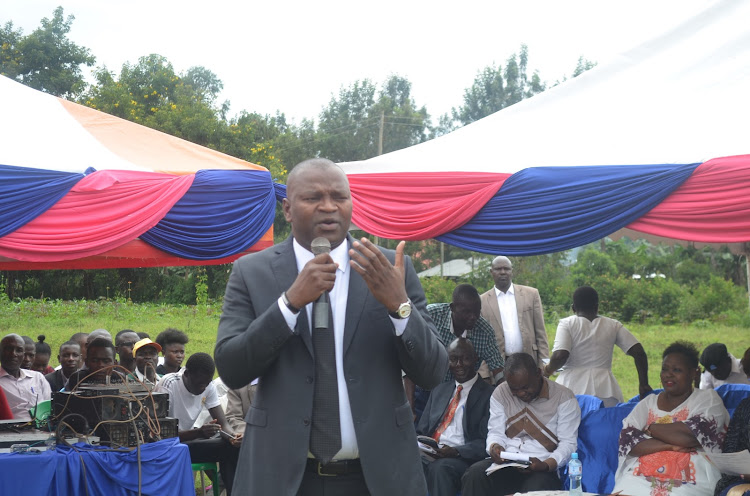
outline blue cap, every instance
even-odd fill
[[[571,454],[571,458],[574,459],[578,459],[578,454],[579,453],[575,452]]]

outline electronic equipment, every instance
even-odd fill
[[[101,438],[101,443],[116,446],[134,446],[141,443],[158,441],[165,438],[177,436],[177,420],[168,417],[169,407],[169,397],[167,393],[149,393],[144,391],[134,392],[126,391],[116,385],[107,386],[80,386],[74,391],[55,392],[52,397],[54,414],[51,418],[54,425],[61,421],[66,423],[65,427],[79,433],[93,429],[95,434]]]

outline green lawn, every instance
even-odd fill
[[[0,336],[11,332],[36,338],[39,334],[44,334],[53,351],[51,366],[57,366],[57,348],[75,332],[89,332],[97,328],[105,328],[114,335],[119,330],[128,328],[149,333],[153,340],[166,327],[174,327],[187,333],[190,339],[187,349],[188,354],[201,351],[212,354],[220,313],[219,305],[199,306],[187,306],[136,304],[120,301],[80,302],[38,301],[25,301],[18,303],[0,302]],[[735,357],[740,357],[750,344],[750,332],[745,328],[715,325],[702,321],[692,325],[626,325],[643,344],[649,358],[649,372],[650,384],[655,389],[661,387],[659,377],[661,353],[666,346],[676,340],[691,340],[700,349],[713,342],[724,342]],[[617,348],[614,353],[613,370],[626,399],[637,394],[637,376],[632,359]],[[547,326],[550,347],[554,341],[554,335],[557,323],[549,322]]]

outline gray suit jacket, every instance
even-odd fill
[[[489,409],[490,399],[494,389],[480,377],[471,389],[465,405],[465,412],[462,423],[465,444],[455,447],[462,458],[470,462],[475,462],[486,458],[486,440],[488,431]],[[429,398],[417,427],[417,433],[421,435],[430,436],[434,433],[440,423],[453,396],[455,387],[455,381],[441,384],[431,391]]]
[[[543,314],[543,309],[538,290],[531,287],[514,284],[516,306],[523,346],[523,352],[530,354],[540,366],[542,358],[549,358],[549,349]],[[481,316],[488,320],[494,329],[499,350],[505,355],[505,339],[500,312],[494,287],[481,295]]]
[[[239,388],[260,376],[258,388],[245,418],[247,424],[233,490],[238,494],[283,496],[297,494],[307,459],[313,403],[314,359],[308,320],[305,312],[300,313],[295,334],[291,333],[277,304],[278,296],[291,286],[297,275],[292,238],[259,253],[247,255],[236,261],[228,282],[215,350],[216,364],[222,380],[231,388]],[[402,382],[402,370],[417,384],[430,389],[440,383],[447,368],[447,353],[436,337],[433,325],[427,313],[424,294],[410,260],[406,257],[406,289],[414,308],[403,335],[397,338],[386,308],[376,300],[357,271],[351,272],[344,335],[344,368],[357,441],[365,479],[371,494],[389,496],[396,494],[427,494],[418,451],[411,408],[406,398]],[[393,264],[394,251],[382,250]]]

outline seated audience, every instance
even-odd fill
[[[65,386],[69,377],[80,368],[82,364],[80,346],[76,341],[67,341],[60,345],[58,357],[61,368],[45,375],[45,379],[50,383],[51,391],[56,392],[62,390]]]
[[[51,347],[45,342],[46,336],[44,335],[39,335],[38,340],[35,344],[35,357],[31,369],[41,373],[45,375],[54,371],[54,370],[49,364],[51,356]]]
[[[451,303],[439,303],[427,305],[427,310],[435,325],[437,336],[443,346],[448,347],[457,337],[463,337],[469,340],[475,349],[478,358],[475,368],[479,371],[480,364],[484,361],[489,369],[490,375],[490,383],[501,380],[503,368],[503,357],[499,350],[492,325],[480,315],[481,309],[481,300],[476,288],[468,284],[460,284],[454,289]],[[418,421],[430,392],[415,386],[409,378],[405,376],[404,383],[413,410]],[[442,381],[452,384],[455,380],[449,369]]]
[[[118,364],[132,373],[135,369],[135,359],[133,353],[133,348],[136,342],[140,339],[134,331],[130,329],[125,329],[117,332],[115,339],[115,347],[118,357]]]
[[[155,386],[161,377],[156,371],[158,354],[161,350],[161,346],[153,342],[148,338],[143,338],[135,343],[133,350],[136,366],[134,370],[128,377],[136,379],[151,389]]]
[[[661,393],[648,396],[636,405],[630,414],[624,419],[619,441],[619,458],[614,491],[621,491],[625,494],[658,496],[677,495],[711,495],[720,476],[719,470],[705,458],[702,452],[720,452],[730,416],[715,390],[694,389],[694,380],[699,373],[697,348],[689,342],[675,342],[664,350],[660,377],[664,389]]]
[[[544,377],[532,356],[526,353],[517,353],[509,356],[505,364],[505,382],[496,387],[491,399],[486,449],[491,458],[473,464],[465,473],[462,483],[462,496],[487,495],[501,495],[532,491],[562,489],[562,483],[558,476],[557,469],[567,464],[571,454],[577,450],[577,436],[581,413],[576,397],[569,389]],[[506,462],[500,454],[504,452],[528,454],[530,463],[527,468],[504,467],[487,476],[485,471],[493,462],[499,464]]]
[[[633,357],[639,380],[639,393],[642,398],[652,390],[648,382],[648,360],[643,346],[620,322],[598,314],[599,301],[597,292],[592,287],[584,286],[574,291],[572,309],[575,315],[562,319],[558,325],[552,355],[549,363],[544,368],[544,374],[548,377],[563,367],[556,381],[572,390],[576,394],[583,394],[595,396],[601,399],[607,408],[624,401],[623,394],[617,381],[612,372],[613,347],[617,346],[628,355]]]
[[[723,452],[728,453],[732,453],[750,450],[750,396],[741,402],[735,411],[731,419],[725,441]],[[716,486],[715,492],[715,496],[746,496],[750,495],[750,467],[747,467],[747,473],[739,476],[723,474]]]
[[[737,359],[729,353],[726,346],[722,343],[714,343],[707,346],[703,351],[700,357],[700,362],[705,370],[701,376],[700,381],[700,389],[713,389],[721,385],[734,383],[741,384],[749,384],[748,375],[743,369],[741,359]]]
[[[36,347],[34,341],[28,336],[21,336],[24,342],[24,355],[23,360],[21,366],[22,369],[31,370],[33,365],[36,353]]]
[[[471,342],[463,338],[457,338],[448,347],[449,367],[455,381],[442,383],[432,390],[417,428],[417,434],[431,437],[439,443],[439,449],[422,460],[429,493],[432,496],[455,496],[461,489],[461,478],[466,470],[474,463],[486,457],[485,448],[487,436],[487,425],[489,417],[489,402],[494,388],[481,379],[476,370],[477,357]]]
[[[88,348],[83,368],[75,372],[69,377],[65,387],[68,392],[74,390],[79,386],[100,386],[124,383],[124,376],[114,369],[115,363],[115,348],[113,343],[109,340],[105,338],[97,338],[88,344]]]
[[[88,333],[78,332],[71,336],[70,340],[79,344],[81,355],[81,365],[82,367],[85,361],[87,341],[88,339]],[[59,364],[57,368],[58,370],[61,366]]]
[[[743,371],[750,380],[750,346],[745,352],[742,359],[741,360],[741,366]]]
[[[215,370],[215,365],[211,356],[205,353],[195,353],[188,359],[185,368],[176,373],[167,374],[158,383],[155,391],[169,393],[169,416],[178,419],[178,434],[181,441],[189,447],[192,463],[215,461],[220,463],[220,474],[227,490],[227,495],[231,495],[232,486],[242,435],[235,434],[227,422],[217,396],[212,380]],[[191,429],[203,407],[208,408],[213,420],[199,428]]]
[[[246,427],[245,417],[254,398],[257,387],[257,379],[241,389],[229,389],[227,392],[227,402],[226,417],[227,421],[232,428],[235,434],[243,435]]]
[[[0,341],[0,386],[3,390],[14,419],[25,421],[32,420],[28,410],[34,407],[40,402],[51,399],[51,390],[49,384],[41,373],[31,370],[21,368],[25,353],[25,343],[21,336],[14,334],[9,334]]]
[[[161,346],[164,363],[157,366],[156,372],[161,375],[177,372],[181,369],[185,354],[185,346],[189,340],[188,336],[183,332],[174,328],[169,328],[157,335],[156,342]]]

